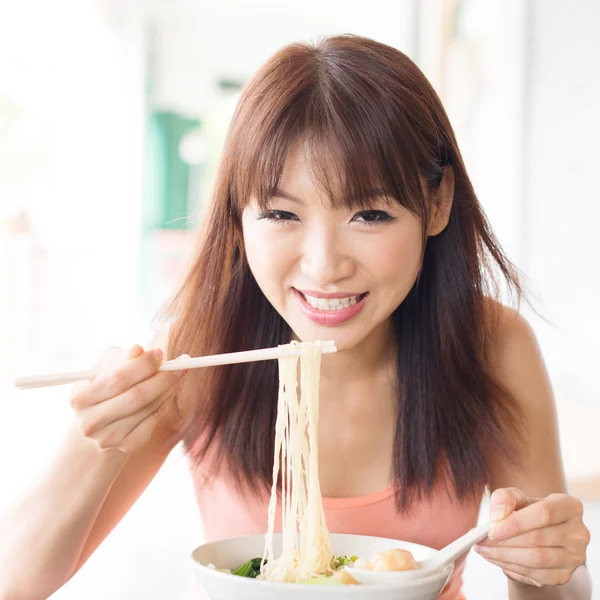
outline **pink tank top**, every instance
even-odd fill
[[[408,515],[400,514],[396,511],[393,486],[368,495],[354,498],[323,498],[327,525],[330,533],[348,533],[392,538],[421,544],[440,549],[476,525],[479,511],[479,501],[461,504],[447,493],[441,483],[436,489],[430,500],[417,503]],[[230,537],[266,533],[268,517],[268,497],[258,499],[238,493],[227,475],[221,475],[208,482],[201,471],[193,469],[195,491],[203,522],[206,542]],[[461,591],[464,560],[461,560],[439,598],[445,600],[464,600]],[[280,516],[277,514],[275,523],[280,525]]]

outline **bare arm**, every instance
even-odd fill
[[[561,457],[555,402],[547,371],[533,331],[524,319],[511,311],[505,310],[502,319],[502,330],[496,359],[497,373],[500,380],[521,404],[524,414],[525,447],[520,468],[500,462],[490,488],[514,488],[514,504],[510,508],[517,511],[505,520],[510,524],[512,537],[496,543],[491,555],[484,556],[505,570],[509,577],[509,600],[588,600],[591,596],[591,583],[585,564],[585,548],[589,540],[589,533],[581,521],[581,502],[568,497]],[[527,573],[532,580],[543,578],[557,583],[570,577],[566,584],[536,586],[519,581],[520,573]],[[512,491],[507,498],[502,490],[500,502],[510,504]],[[561,510],[566,516],[566,523],[559,523]],[[499,496],[493,495],[492,504]],[[549,522],[544,527],[544,518]]]
[[[151,441],[134,455],[127,455],[118,450],[101,450],[90,440],[84,437],[76,427],[72,427],[62,445],[51,469],[27,497],[6,513],[0,521],[0,600],[31,600],[46,598],[68,581],[119,521],[147,486],[168,455],[170,448],[157,441]]]
[[[154,374],[160,362],[153,363],[140,347],[127,362],[130,377],[146,386],[147,401],[142,393],[131,396],[131,390],[139,386],[125,384],[126,393],[113,393],[114,397],[93,396],[105,385],[114,386],[114,382],[99,382],[82,396],[93,404],[78,414],[79,420],[71,426],[50,469],[27,496],[0,518],[0,600],[44,600],[70,579],[121,519],[151,481],[175,444],[168,412],[162,409],[160,393],[174,382],[163,373]],[[132,445],[128,452],[118,448],[128,444]],[[124,424],[127,435],[119,432],[119,427]],[[129,413],[122,411],[131,405]]]

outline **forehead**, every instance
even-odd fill
[[[321,200],[326,200],[327,193],[322,184],[320,184],[311,166],[310,159],[306,147],[302,144],[297,144],[291,149],[286,158],[281,175],[280,185],[278,191],[284,191],[299,197],[310,199],[317,197]]]

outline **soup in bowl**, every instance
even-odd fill
[[[310,597],[314,600],[326,600],[345,597],[361,600],[398,600],[400,592],[402,600],[434,600],[441,593],[453,570],[453,564],[430,576],[385,584],[368,584],[348,585],[334,577],[319,577],[299,583],[290,583],[267,581],[255,578],[256,571],[248,561],[263,556],[265,541],[264,535],[254,535],[211,542],[198,547],[191,555],[196,580],[210,600],[282,600],[298,600]],[[437,550],[422,545],[386,538],[347,534],[330,534],[335,557],[345,557],[340,561],[355,559],[369,560],[373,556],[394,549],[408,550],[418,562],[435,554]],[[273,540],[275,555],[281,551],[282,534],[275,534]],[[243,571],[246,576],[231,574],[245,564]]]

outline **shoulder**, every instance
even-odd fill
[[[514,486],[535,496],[541,496],[564,489],[564,476],[561,460],[555,399],[550,379],[537,338],[530,323],[517,311],[490,301],[489,312],[491,328],[490,365],[497,381],[515,400],[520,410],[522,440],[519,465],[498,463],[492,487]]]
[[[491,368],[498,382],[512,392],[522,405],[539,402],[546,403],[553,403],[548,376],[539,343],[531,325],[520,312],[489,299],[487,306],[488,310],[489,328],[491,334],[489,347]],[[531,394],[532,390],[538,393]]]
[[[498,366],[507,366],[516,358],[527,358],[532,359],[534,355],[539,356],[540,348],[534,331],[531,325],[527,320],[518,310],[511,308],[491,299],[486,300],[486,313],[489,329],[492,333],[490,349],[493,357],[497,362]]]

